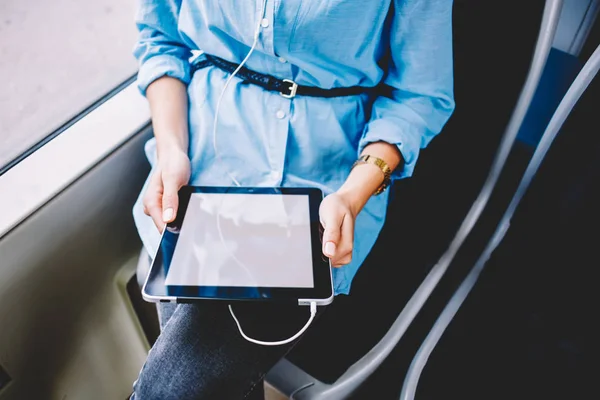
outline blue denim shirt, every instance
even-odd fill
[[[405,165],[394,173],[394,179],[408,177],[413,173],[419,153],[441,130],[454,109],[452,55],[451,0],[330,0],[326,1],[268,0],[257,46],[246,65],[249,69],[301,84],[326,88],[375,85],[382,82],[393,88],[390,95],[373,98],[368,94],[336,98],[298,97],[289,99],[234,78],[224,96],[220,109],[216,140],[220,158],[215,155],[212,135],[215,106],[228,75],[215,67],[198,70],[192,77],[190,60],[195,50],[240,63],[252,46],[254,31],[261,18],[262,0],[142,0],[136,17],[139,34],[134,53],[139,61],[138,83],[142,94],[155,79],[165,75],[177,78],[188,85],[189,107],[189,152],[192,168],[191,185],[233,185],[229,172],[244,186],[316,186],[328,194],[341,187],[360,151],[370,142],[383,141],[396,145],[404,157]],[[351,281],[373,246],[385,220],[388,194],[371,197],[357,218],[352,263],[333,271],[335,293],[349,293]],[[142,212],[141,195],[134,207],[134,217],[143,242],[150,253],[154,254],[160,237],[150,218]],[[152,138],[145,147],[150,164],[156,163],[155,142]]]

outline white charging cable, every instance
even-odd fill
[[[246,63],[255,49],[260,35],[262,20],[265,16],[267,0],[263,0],[261,12],[254,34],[252,45],[247,55],[225,82],[225,84],[220,94],[215,110],[215,114],[213,124],[212,138],[215,155],[219,161],[222,161],[217,147],[217,131],[219,111],[226,90],[232,80]],[[310,318],[301,330],[293,336],[285,340],[272,342],[265,342],[250,338],[243,331],[239,321],[235,315],[232,306],[229,304],[229,310],[235,322],[242,337],[251,343],[268,346],[275,346],[289,343],[300,337],[307,329],[315,318],[317,307],[316,302],[310,302]],[[240,187],[241,185],[235,177],[227,170],[227,174],[236,186]],[[222,241],[224,242],[219,224],[219,233]]]
[[[295,340],[301,336],[308,328],[313,321],[316,315],[317,307],[316,302],[310,302],[310,315],[309,319],[300,331],[299,331],[293,336],[287,339],[279,341],[269,342],[256,340],[251,338],[244,333],[242,329],[239,321],[234,313],[231,305],[229,305],[229,309],[232,316],[237,326],[239,331],[243,338],[252,343],[260,345],[269,346],[275,346],[287,344]]]

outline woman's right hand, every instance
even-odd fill
[[[156,166],[150,178],[149,184],[144,195],[143,202],[145,214],[151,216],[158,230],[162,232],[165,224],[173,221],[177,215],[178,203],[178,193],[179,189],[188,183],[190,178],[191,172],[190,160],[186,152],[180,149],[174,149],[167,152],[161,153]]]

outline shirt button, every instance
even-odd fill
[[[261,22],[261,26],[264,28],[267,28],[269,25],[269,20],[267,18],[263,18]]]
[[[283,119],[285,116],[285,112],[282,110],[278,110],[276,113],[276,117],[279,119]]]
[[[288,62],[287,61],[284,57],[279,57],[279,62],[284,63]]]

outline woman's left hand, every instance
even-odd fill
[[[356,215],[352,209],[352,204],[348,197],[336,192],[325,197],[320,206],[320,219],[324,229],[322,245],[323,254],[329,258],[333,267],[340,267],[350,263],[352,259],[352,255],[354,234],[354,227]]]

